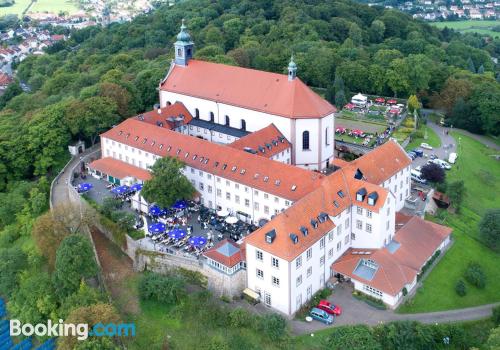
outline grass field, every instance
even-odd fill
[[[350,129],[360,129],[368,133],[382,132],[386,129],[385,125],[378,123],[373,123],[362,121],[348,119],[340,118],[335,118],[335,127],[342,127]]]
[[[14,5],[13,6],[5,7],[0,7],[0,16],[3,16],[9,14],[15,14],[19,16],[20,16],[26,7],[30,4],[31,0],[16,0]]]
[[[78,11],[78,8],[75,2],[67,0],[38,0],[30,7],[29,12],[52,12],[57,13],[61,11],[67,12],[70,14]],[[31,0],[16,0],[14,5],[9,7],[0,7],[0,16],[11,14],[21,15],[31,2]]]
[[[491,30],[494,26],[500,25],[500,20],[485,20],[483,21],[479,20],[469,20],[465,21],[439,22],[431,23],[440,29],[447,27],[456,30],[460,32],[475,32],[484,35],[489,35],[495,37],[500,37],[500,32],[495,32]]]
[[[66,12],[70,14],[78,11],[78,7],[76,6],[75,2],[67,0],[38,0],[30,7],[30,12],[52,12],[57,13],[61,11]]]
[[[456,165],[446,174],[450,181],[462,179],[465,183],[466,193],[460,214],[441,213],[443,220],[436,220],[453,228],[454,244],[430,274],[424,281],[423,287],[418,290],[413,300],[408,304],[402,306],[398,311],[410,313],[434,311],[468,307],[500,301],[500,268],[500,254],[495,253],[478,241],[478,224],[481,217],[487,209],[500,207],[500,201],[497,194],[500,189],[500,163],[489,156],[497,153],[471,138],[457,132],[451,132],[455,139],[461,138],[461,144],[458,151],[459,156]],[[458,296],[454,289],[457,280],[461,278],[466,267],[470,261],[476,261],[481,264],[487,277],[486,289],[480,290],[467,283],[467,295],[463,297]]]
[[[407,145],[406,150],[412,150],[412,149],[420,147],[420,144],[424,142],[427,143],[433,147],[436,148],[441,146],[441,142],[439,136],[435,133],[433,129],[425,125],[421,128],[424,133],[424,135],[427,134],[427,139],[423,138],[416,138],[414,139]]]

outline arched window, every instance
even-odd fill
[[[241,130],[247,131],[246,130],[246,121],[242,119],[241,122]]]
[[[225,118],[225,124],[226,126],[230,126],[230,120],[229,116],[226,115]]]
[[[200,117],[199,110],[197,107],[195,110],[195,118],[199,119],[198,118]]]
[[[330,141],[329,136],[330,138],[329,131],[329,127],[326,127],[325,130],[325,145],[328,145],[326,146],[330,145]]]
[[[302,135],[302,149],[305,150],[309,150],[309,131],[304,131]]]
[[[178,49],[178,56],[181,57],[182,57],[182,51],[179,47]]]
[[[210,112],[210,121],[213,122],[214,122],[214,113],[212,112]]]

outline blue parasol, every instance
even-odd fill
[[[205,237],[199,236],[195,236],[191,238],[190,237],[189,242],[190,244],[195,246],[198,247],[204,246],[207,242],[207,240]]]
[[[154,233],[161,233],[165,232],[166,228],[166,225],[160,222],[156,222],[158,223],[151,224],[148,229],[149,229],[149,232]]]
[[[142,189],[143,185],[139,183],[135,183],[137,184],[133,184],[130,188],[131,191],[140,191]]]
[[[160,215],[162,211],[158,206],[154,205],[149,208],[149,214],[153,216],[158,216]]]
[[[182,200],[180,200],[176,201],[172,207],[174,209],[184,209],[188,206],[187,205],[186,201]]]
[[[92,184],[88,183],[82,183],[78,184],[78,192],[85,192],[90,190],[93,186]]]
[[[187,233],[186,232],[184,229],[176,228],[169,232],[168,233],[169,237],[173,238],[177,240],[181,239],[185,237]]]
[[[128,186],[124,185],[112,189],[111,192],[115,194],[122,195],[127,193],[131,190],[130,189]]]

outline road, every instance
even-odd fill
[[[55,178],[51,191],[50,197],[51,201],[51,208],[69,202],[68,185],[71,180],[71,170],[80,162],[85,158],[94,154],[100,151],[100,144],[97,144],[92,147],[88,149],[77,157],[73,157],[70,161],[65,167],[63,171]]]

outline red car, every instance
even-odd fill
[[[317,308],[318,308],[325,311],[330,314],[337,316],[341,315],[342,311],[341,307],[337,305],[335,305],[326,300],[321,300],[318,305]]]

